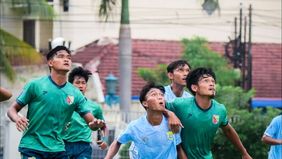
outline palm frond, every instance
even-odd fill
[[[101,0],[100,6],[99,9],[99,17],[101,17],[105,19],[105,21],[107,21],[109,16],[111,13],[113,9],[113,6],[117,5],[116,4],[116,0]]]
[[[15,74],[15,73],[12,66],[14,64],[20,65],[19,64],[23,65],[36,64],[42,63],[42,58],[41,54],[36,51],[33,47],[26,43],[18,39],[14,36],[12,35],[0,28],[0,68],[4,68],[2,69],[4,70],[0,69],[1,72],[4,71],[4,73],[10,80],[14,80]]]

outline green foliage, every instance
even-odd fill
[[[169,82],[169,78],[168,80],[166,69],[167,65],[163,64],[159,64],[161,65],[157,65],[157,67],[152,69],[150,68],[138,68],[138,73],[145,81],[158,83],[159,84],[168,84]]]
[[[228,109],[232,107],[233,108],[240,109],[244,109],[248,108],[248,103],[251,98],[254,94],[254,90],[246,91],[241,88],[242,87],[228,86],[224,86],[216,85],[216,97],[215,99],[219,102],[225,105],[227,108]]]
[[[41,63],[42,61],[41,54],[40,54],[33,48],[28,44],[18,39],[14,36],[5,31],[0,28],[0,72],[4,71],[4,73],[12,82],[15,78],[15,73],[12,66],[12,62],[19,62],[22,64],[34,64]]]
[[[265,144],[260,140],[267,126],[271,121],[273,117],[277,115],[282,111],[277,110],[279,109],[268,108],[266,114],[264,109],[255,109],[250,112],[245,109],[245,110],[236,109],[236,107],[232,107],[234,108],[229,108],[229,112],[230,120],[229,120],[231,124],[237,132],[243,144],[251,156],[255,159],[263,158],[267,158],[267,153],[269,150],[269,146]],[[226,156],[228,156],[228,159],[237,159],[241,157],[238,151],[224,135],[220,128],[217,134],[214,141],[213,148],[213,154],[215,159],[226,159]]]
[[[53,19],[53,18],[55,15],[54,9],[48,4],[46,0],[30,0],[26,1],[20,0],[7,0],[7,2],[9,2],[11,8],[20,15],[23,16],[29,16],[29,18],[33,18],[48,19]]]
[[[216,75],[217,79],[217,83],[221,85],[234,85],[236,81],[240,78],[240,73],[239,75],[238,70],[233,69],[230,65],[229,67],[227,60],[218,53],[217,53],[213,51],[208,48],[208,42],[203,38],[197,37],[195,37],[191,39],[183,39],[182,41],[184,48],[184,53],[182,57],[182,59],[188,60],[193,69],[194,68],[201,67],[205,67],[212,68]]]

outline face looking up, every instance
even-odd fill
[[[72,61],[71,60],[71,56],[68,52],[64,50],[62,50],[58,51],[48,62],[48,65],[53,69],[59,71],[63,71],[68,72],[71,68]]]
[[[146,99],[143,103],[143,106],[150,110],[159,111],[164,111],[165,109],[165,104],[164,95],[162,91],[156,88],[152,88],[146,95]]]
[[[201,77],[198,82],[197,85],[192,85],[192,88],[196,93],[197,94],[201,96],[208,96],[212,98],[215,96],[216,89],[215,85],[216,83],[213,77],[208,75],[205,75]]]
[[[180,66],[179,66],[171,73],[170,71],[168,74],[169,79],[173,82],[172,83],[183,86],[186,86],[186,78],[188,74],[190,71],[190,70],[189,66],[185,64],[186,65]]]

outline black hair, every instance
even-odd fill
[[[167,67],[167,73],[173,73],[173,71],[179,67],[184,67],[182,66],[188,65],[188,66],[191,70],[191,67],[189,63],[187,61],[183,60],[176,60],[178,61],[174,61],[170,63]]]
[[[79,76],[84,78],[86,82],[88,82],[89,76],[93,74],[88,70],[84,69],[81,67],[77,67],[75,68],[69,73],[68,77],[68,81],[71,83],[73,83],[74,79],[75,76]]]
[[[140,99],[141,105],[142,103],[142,102],[146,100],[146,96],[149,91],[153,88],[159,89],[164,95],[165,91],[165,90],[163,86],[159,85],[157,85],[153,82],[150,82],[148,83],[144,86],[140,92],[139,101]]]
[[[193,85],[197,85],[200,79],[201,78],[205,75],[213,77],[216,82],[216,77],[214,72],[210,68],[206,68],[200,67],[202,68],[196,68],[196,69],[191,71],[188,75],[186,79],[186,85],[190,92],[194,95],[197,94],[192,90],[191,86]]]
[[[69,54],[71,54],[70,50],[66,47],[64,46],[56,46],[56,47],[49,51],[46,56],[47,61],[53,57],[58,51],[64,50]]]

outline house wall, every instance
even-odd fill
[[[196,35],[206,37],[209,41],[218,42],[228,41],[228,37],[234,38],[234,18],[239,16],[240,1],[243,3],[243,16],[248,16],[248,10],[249,4],[252,4],[253,10],[252,41],[257,42],[266,42],[281,43],[281,0],[262,1],[248,0],[219,0],[221,10],[219,14],[218,10],[212,15],[208,15],[201,7],[203,1],[195,0],[178,0],[174,1],[158,0],[129,0],[131,33],[133,39],[181,40],[183,38],[189,38]],[[121,1],[117,1],[117,7],[113,7],[113,11],[108,19],[108,23],[104,23],[97,17],[99,5],[99,1],[85,0],[78,1],[74,0],[70,0],[69,12],[63,12],[60,0],[54,0],[54,7],[58,14],[57,18],[54,21],[53,37],[61,36],[72,41],[72,49],[76,49],[102,37],[110,37],[117,38],[119,34],[120,12]]]

